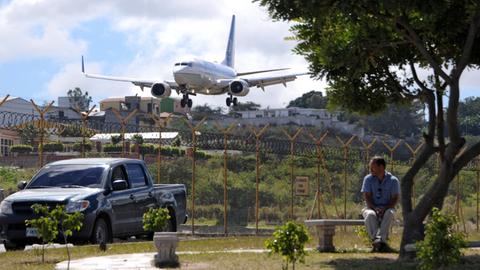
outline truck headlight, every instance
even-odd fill
[[[12,206],[12,202],[5,200],[3,200],[0,204],[0,213],[5,214],[13,214]]]
[[[88,208],[89,204],[90,204],[89,201],[85,200],[80,200],[76,201],[71,201],[67,204],[66,209],[66,211],[67,213],[80,212]]]

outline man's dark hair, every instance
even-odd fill
[[[385,169],[386,167],[386,162],[384,158],[380,156],[374,156],[371,160],[371,162],[373,162],[378,166],[382,165]]]

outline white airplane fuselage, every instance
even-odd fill
[[[194,93],[214,95],[224,94],[226,92],[225,85],[219,84],[219,80],[226,79],[232,79],[236,77],[236,71],[232,68],[218,63],[197,59],[179,62],[174,65],[173,74],[174,79],[177,84],[185,87]]]

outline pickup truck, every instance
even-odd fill
[[[14,250],[23,249],[25,245],[40,242],[35,229],[26,227],[25,220],[37,217],[31,208],[33,204],[47,205],[52,208],[58,205],[65,205],[67,212],[80,211],[84,216],[83,226],[80,231],[74,233],[70,240],[75,243],[89,242],[94,243],[104,243],[111,242],[115,238],[144,235],[149,233],[143,230],[142,216],[150,207],[166,207],[170,214],[169,231],[176,231],[177,226],[186,222],[187,218],[186,209],[186,187],[181,184],[153,184],[152,179],[144,162],[140,160],[117,158],[93,158],[91,159],[72,159],[54,162],[46,165],[34,176],[30,182],[23,181],[18,184],[19,191],[5,198],[0,204],[0,238],[4,243],[6,250]]]

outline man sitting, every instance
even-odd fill
[[[383,157],[376,156],[371,159],[369,165],[371,173],[364,178],[361,191],[364,195],[366,206],[362,211],[362,215],[365,220],[366,229],[372,241],[373,251],[382,252],[387,252],[391,250],[387,243],[389,230],[393,220],[394,220],[395,208],[399,198],[399,192],[400,188],[398,179],[389,172],[385,171],[386,163]]]

